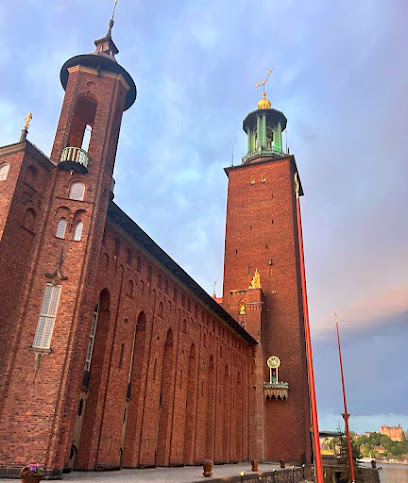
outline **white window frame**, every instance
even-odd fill
[[[9,171],[10,165],[7,163],[3,163],[5,164],[0,165],[0,181],[4,181],[7,179]]]
[[[77,222],[74,227],[72,240],[75,241],[81,241],[83,229],[83,223],[81,220]]]
[[[61,239],[65,239],[66,228],[67,226],[67,221],[65,217],[62,217],[59,221],[57,227],[56,233],[55,235],[56,237]],[[63,223],[63,227],[62,229],[62,225]]]
[[[79,181],[75,181],[71,184],[69,192],[69,199],[80,201],[83,201],[85,193],[85,185],[83,182]],[[78,191],[80,186],[82,190],[80,194]]]
[[[53,332],[61,293],[62,285],[54,285],[50,283],[47,283],[45,289],[35,335],[33,343],[33,348],[45,349],[49,349],[51,342]]]
[[[99,304],[97,304],[94,309],[92,322],[87,350],[85,363],[84,370],[90,372],[91,363],[95,340],[95,338],[97,327],[99,315]]]

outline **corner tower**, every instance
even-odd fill
[[[20,184],[25,193],[23,203],[33,205],[29,228],[31,244],[26,250],[27,258],[18,278],[18,285],[7,320],[0,314],[3,340],[7,342],[0,381],[0,421],[1,475],[18,476],[21,465],[31,460],[45,466],[47,476],[61,476],[64,464],[69,458],[76,411],[83,376],[86,353],[95,305],[95,281],[113,180],[112,176],[123,112],[132,105],[136,97],[136,87],[132,78],[116,60],[117,49],[111,34],[113,23],[111,19],[107,34],[95,42],[96,49],[92,53],[73,57],[63,64],[60,77],[65,93],[56,134],[50,159],[41,153],[26,139],[1,151],[10,170],[10,188],[11,206],[16,202]],[[4,254],[4,247],[12,247],[13,238],[19,240],[18,223],[11,223],[9,218],[5,224],[0,249],[0,273],[13,273],[13,257]],[[24,173],[29,163],[34,163],[30,156],[39,160],[29,179],[37,178],[35,183],[17,174]],[[0,293],[3,293],[3,279],[0,277]],[[22,155],[16,159],[14,152]]]
[[[250,368],[252,395],[251,409],[254,423],[250,433],[251,457],[269,461],[283,460],[297,464],[311,461],[310,420],[310,410],[300,267],[295,185],[295,176],[298,172],[294,156],[284,153],[282,149],[282,132],[286,127],[287,120],[283,113],[273,108],[264,91],[257,109],[247,115],[243,123],[243,128],[248,137],[248,150],[240,165],[224,169],[229,179],[227,210],[224,273],[223,307],[244,326],[259,343],[255,356],[255,367]]]

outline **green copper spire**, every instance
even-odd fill
[[[267,77],[262,82],[258,82],[255,87],[263,86],[262,98],[258,103],[258,109],[247,115],[243,122],[243,128],[248,137],[248,151],[243,159],[243,163],[247,163],[251,160],[260,156],[267,156],[280,157],[285,155],[282,149],[282,132],[286,127],[287,120],[283,113],[275,109],[271,108],[271,102],[266,98],[265,85],[272,71],[272,68],[268,73]]]

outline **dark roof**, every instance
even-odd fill
[[[319,437],[340,437],[344,436],[345,433],[340,431],[319,431]]]
[[[60,77],[61,83],[65,91],[68,81],[69,75],[68,68],[78,65],[82,65],[97,69],[99,69],[121,74],[124,78],[129,86],[129,89],[126,96],[125,107],[126,111],[135,101],[137,94],[136,86],[130,74],[119,64],[117,62],[115,58],[107,54],[96,52],[93,53],[75,56],[67,60],[61,68]]]
[[[232,317],[203,289],[167,254],[125,213],[113,202],[111,201],[108,208],[108,216],[117,223],[148,252],[171,272],[206,305],[211,311],[219,316],[233,331],[237,333],[250,345],[257,344],[257,341]]]

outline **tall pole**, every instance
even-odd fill
[[[341,376],[344,405],[344,414],[342,414],[345,422],[345,428],[348,445],[349,461],[351,476],[351,482],[355,483],[354,468],[353,462],[351,441],[348,420],[350,415],[349,414],[347,408],[346,396],[345,389],[343,368],[342,359],[340,340],[339,334],[338,321],[336,310],[335,311],[335,316],[337,337],[339,354],[339,357]]]
[[[313,435],[313,441],[315,465],[315,473],[317,483],[323,483],[322,459],[321,458],[318,423],[316,397],[314,374],[311,343],[311,339],[309,319],[306,281],[304,259],[303,243],[299,196],[299,184],[296,172],[295,177],[296,203],[299,251],[303,306],[306,346],[306,350],[308,370],[309,385],[311,404],[311,408]]]

